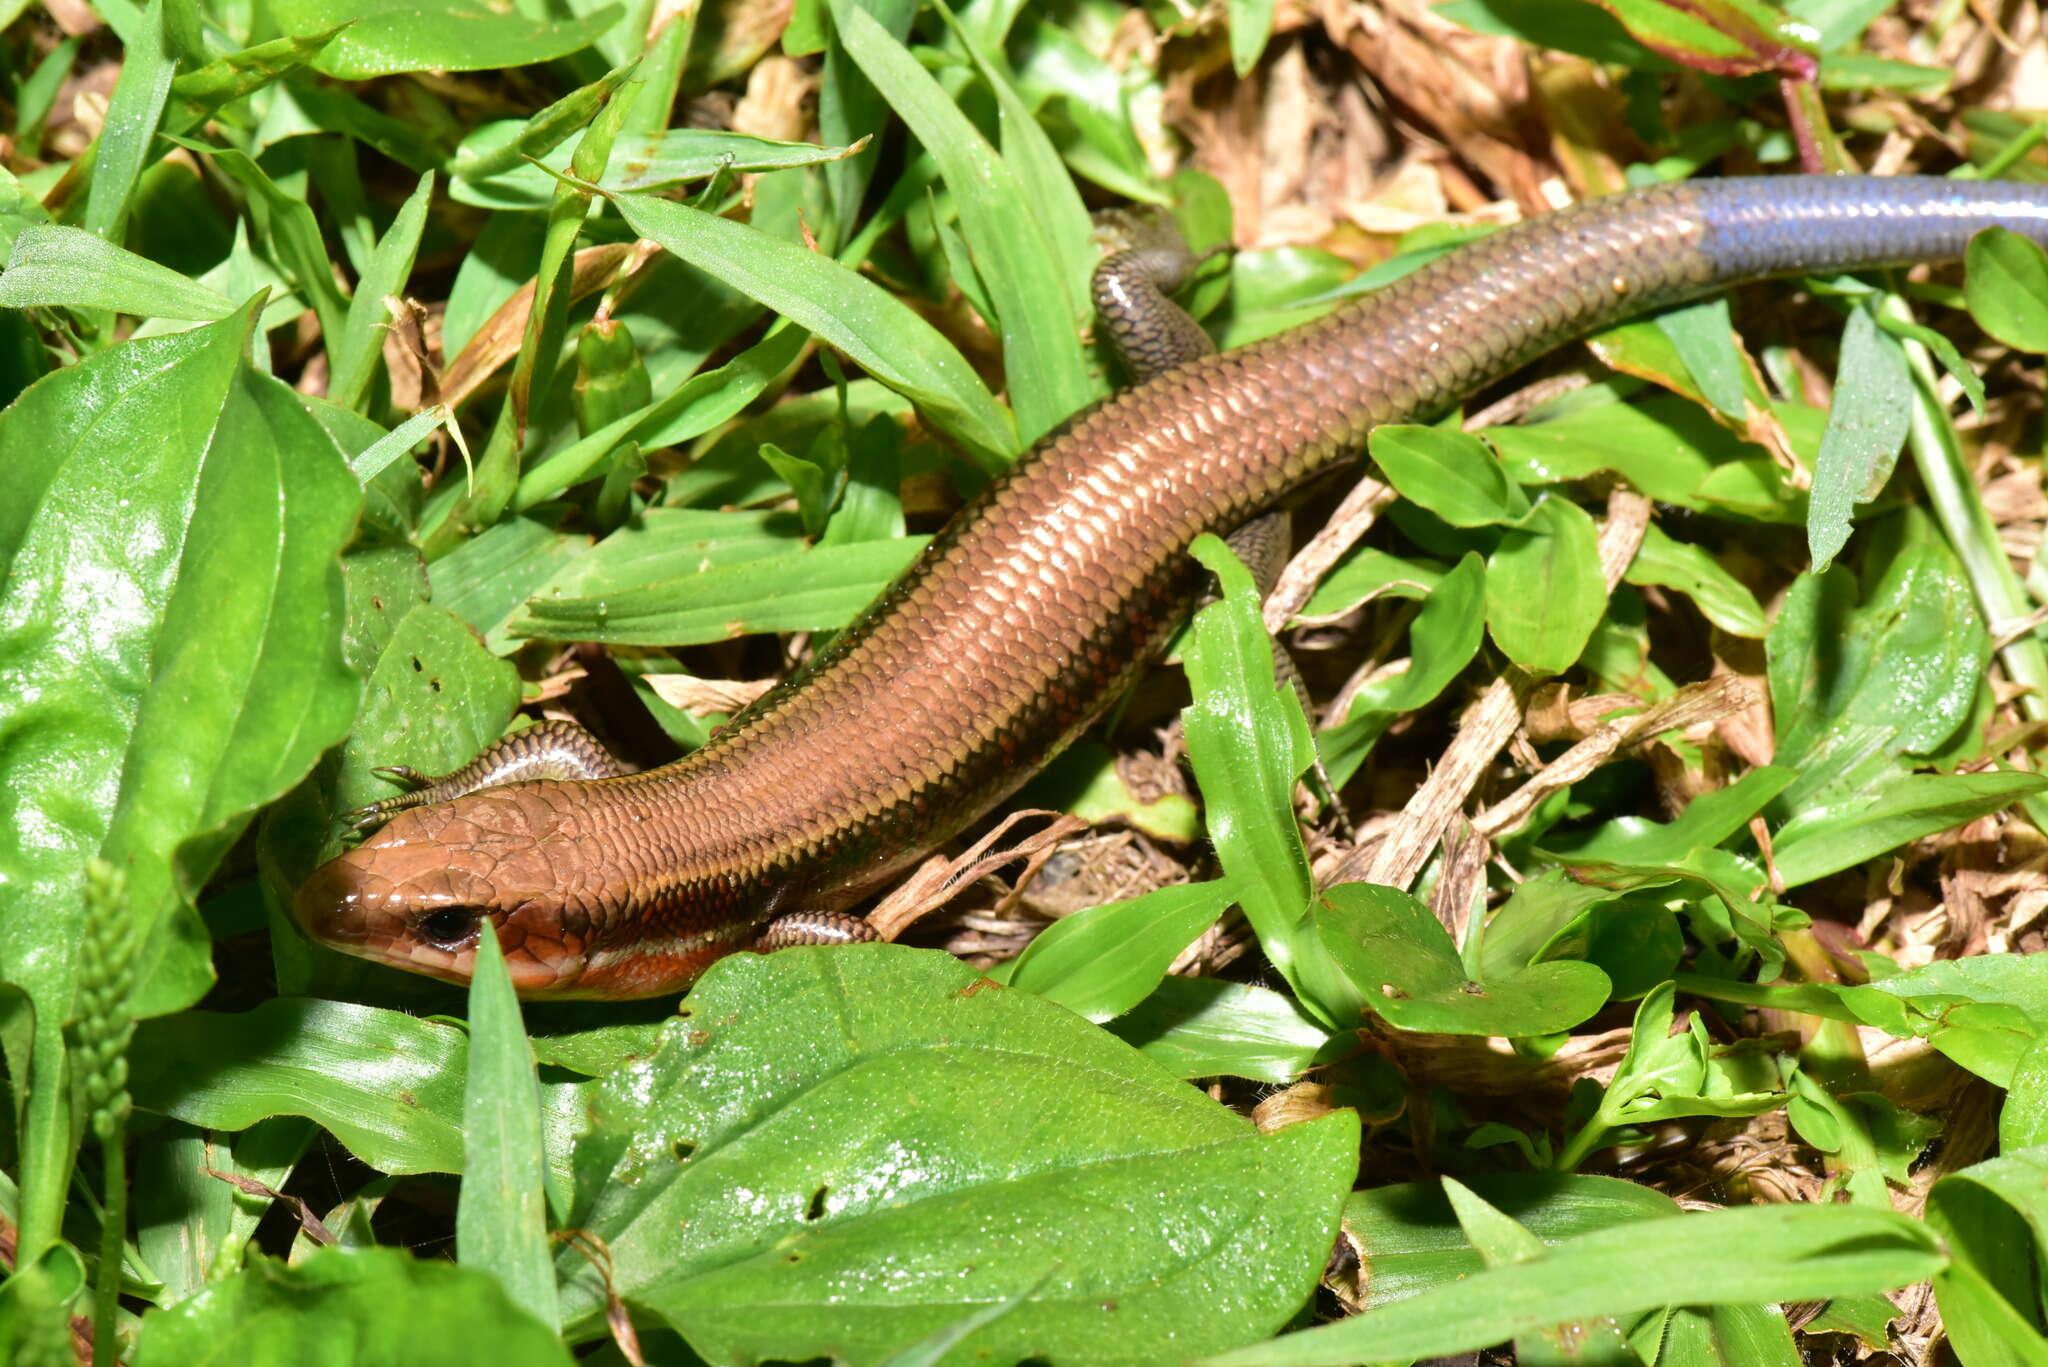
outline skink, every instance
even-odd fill
[[[1787,176],[1674,184],[1614,196],[1542,216],[1461,248],[1320,320],[1256,344],[1202,359],[1126,391],[1039,445],[956,516],[915,565],[825,651],[698,751],[665,767],[630,775],[594,749],[568,769],[587,777],[526,779],[497,761],[471,777],[499,784],[402,812],[366,842],[319,868],[298,892],[297,917],[314,939],[386,963],[458,982],[469,977],[482,918],[492,921],[523,995],[627,998],[673,992],[781,917],[838,911],[987,812],[1090,724],[1158,650],[1198,584],[1186,547],[1201,532],[1233,529],[1303,482],[1358,451],[1375,425],[1431,417],[1552,347],[1628,315],[1766,276],[1958,258],[1974,232],[1996,224],[2048,241],[2048,187],[1939,179]]]

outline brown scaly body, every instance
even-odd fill
[[[300,892],[299,917],[316,939],[457,982],[467,978],[479,916],[493,919],[520,989],[528,995],[626,997],[676,990],[776,915],[839,909],[989,810],[1085,728],[1151,658],[1196,586],[1185,548],[1202,531],[1228,531],[1360,447],[1373,426],[1430,416],[1551,347],[1627,315],[1756,276],[1957,255],[1975,228],[1999,222],[2041,237],[2048,220],[2048,191],[1992,183],[1786,178],[1661,186],[1547,215],[1462,248],[1324,319],[1240,350],[1207,357],[1125,392],[1042,444],[956,517],[915,566],[824,654],[699,751],[659,770],[619,777],[514,783],[404,812],[362,846],[318,870]]]

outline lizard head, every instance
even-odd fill
[[[544,780],[506,785],[402,812],[363,843],[317,868],[295,894],[294,918],[311,939],[342,952],[461,985],[470,980],[484,923],[492,924],[516,991],[526,998],[628,998],[679,991],[707,965],[751,936],[753,921],[679,904],[681,888],[657,906],[640,905],[632,884],[607,863],[605,832],[591,830],[594,814],[567,784]]]

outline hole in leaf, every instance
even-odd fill
[[[804,1217],[806,1221],[815,1221],[821,1218],[826,1212],[825,1204],[829,1191],[829,1187],[821,1185],[813,1194]]]

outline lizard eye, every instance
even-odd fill
[[[475,939],[478,933],[479,921],[477,913],[467,908],[444,907],[427,914],[417,924],[416,931],[420,938],[438,948],[450,951],[461,948]]]

